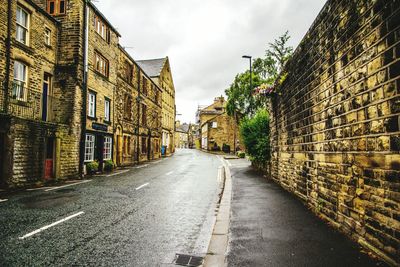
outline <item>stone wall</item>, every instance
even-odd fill
[[[270,171],[272,178],[281,185],[301,198],[317,213],[349,236],[393,264],[399,263],[400,255],[400,116],[400,1],[394,0],[361,1],[357,0],[343,1],[329,0],[322,10],[286,66],[287,78],[277,91],[281,94],[273,98],[271,109],[271,139],[273,150]]]

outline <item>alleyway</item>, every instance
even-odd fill
[[[321,221],[304,206],[302,202],[273,182],[266,179],[252,169],[249,162],[242,160],[229,160],[232,179],[232,198],[230,232],[230,237],[227,260],[229,266],[315,266],[387,266],[383,263],[374,261],[365,254],[361,253],[359,247]]]
[[[221,163],[215,156],[193,150],[180,150],[174,156],[129,169],[112,176],[97,177],[88,182],[49,191],[43,190],[19,193],[8,197],[8,201],[0,203],[0,266],[171,266],[176,253],[193,254],[203,256],[206,252],[213,224],[214,211],[217,200],[218,181],[217,176]],[[36,230],[71,216],[70,219],[35,234]]]

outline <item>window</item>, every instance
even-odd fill
[[[145,126],[147,125],[147,106],[143,104],[142,105],[142,125]]]
[[[110,122],[110,111],[111,101],[109,99],[105,98],[105,103],[104,101],[105,107],[105,112],[104,119],[106,122]]]
[[[90,134],[86,134],[85,147],[85,155],[84,160],[85,162],[89,162],[94,160],[94,152],[95,136]]]
[[[110,41],[110,30],[100,17],[99,17],[95,15],[94,18],[94,27],[96,32],[105,40],[109,43]]]
[[[111,160],[112,152],[112,138],[107,136],[105,137],[104,138],[104,142],[103,159],[106,160]]]
[[[51,30],[49,28],[45,28],[45,43],[47,46],[51,46]]]
[[[66,14],[66,5],[65,0],[48,0],[47,3],[47,12],[52,15],[61,15]]]
[[[155,95],[155,101],[157,105],[159,102],[159,92],[158,88],[156,88]]]
[[[101,55],[99,53],[95,52],[95,70],[102,74],[103,75],[107,77],[108,77],[109,67],[109,61]]]
[[[131,142],[131,138],[128,136],[124,136],[123,152],[126,155],[130,155],[131,151],[130,152]]]
[[[142,93],[145,95],[147,95],[147,80],[144,76],[143,78],[142,89]]]
[[[27,73],[27,66],[19,61],[15,61],[14,64],[14,82],[13,86],[12,95],[13,98],[21,101],[25,101],[26,99],[26,93]]]
[[[217,122],[212,122],[212,128],[217,128]]]
[[[132,97],[128,94],[126,94],[124,98],[124,118],[129,119],[131,118],[132,104]]]
[[[26,45],[28,45],[29,39],[29,13],[21,7],[17,5],[16,24],[16,40]]]
[[[127,61],[124,62],[124,67],[123,71],[124,73],[124,77],[123,77],[126,81],[130,83],[132,82],[133,72],[133,66]]]
[[[96,114],[96,94],[93,92],[89,92],[88,97],[88,116],[94,118],[95,118]]]
[[[141,137],[141,152],[142,154],[146,154],[147,152],[147,138],[145,137]]]

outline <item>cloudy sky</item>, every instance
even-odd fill
[[[248,61],[240,57],[245,54],[260,57],[264,55],[267,44],[283,33],[288,29],[292,37],[290,43],[295,48],[305,34],[326,1],[322,0],[148,0],[144,1],[130,0],[93,0],[95,4],[109,20],[122,36],[120,40],[121,45],[127,47],[128,52],[137,60],[169,56],[176,90],[176,98],[177,112],[181,114],[177,119],[188,122],[194,122],[195,113],[198,105],[211,104],[214,97],[224,94],[224,90],[228,88],[237,73],[244,71],[249,67]]]

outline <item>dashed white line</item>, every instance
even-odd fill
[[[165,174],[168,176],[171,175],[173,172],[174,171],[171,171]]]
[[[111,174],[105,176],[108,177],[114,176],[125,173],[131,170],[128,170],[130,169],[126,170],[125,170]]]
[[[136,169],[138,169],[143,168],[148,166],[148,164],[144,164],[146,165],[137,166]]]
[[[35,191],[48,189],[53,187],[41,187],[39,188],[34,188],[26,189],[26,191]]]
[[[36,230],[25,235],[21,237],[18,238],[21,240],[22,240],[29,237],[41,232],[47,229],[57,225],[71,219],[80,215],[84,214],[84,212],[82,211],[77,213],[60,220],[53,223],[49,225],[47,225]]]
[[[0,199],[0,203],[3,202],[5,202],[9,200],[7,199]]]
[[[85,180],[80,182],[79,182],[66,185],[57,187],[55,187],[45,190],[46,192],[56,190],[63,188],[72,186],[85,183],[92,181],[90,180]]]
[[[138,190],[144,187],[149,185],[149,183],[146,183],[136,188],[135,190]]]

